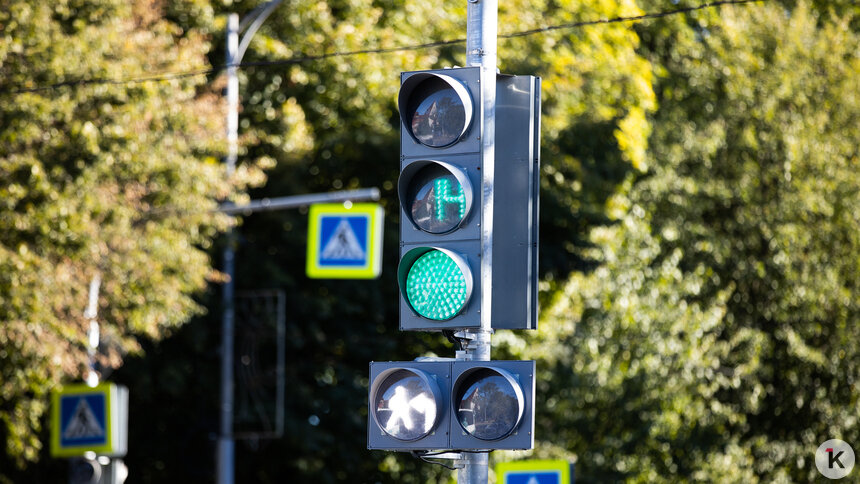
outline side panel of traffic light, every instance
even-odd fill
[[[497,83],[495,137],[494,218],[493,235],[492,302],[491,322],[494,329],[537,329],[538,313],[538,256],[541,80],[533,76],[498,76]]]

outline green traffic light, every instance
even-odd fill
[[[450,217],[448,214],[448,207],[452,205],[456,207],[456,221],[458,222],[464,218],[466,214],[466,197],[460,184],[451,176],[436,178],[433,182],[433,189],[435,196],[435,216],[437,222],[445,222]]]
[[[467,174],[457,167],[436,161],[423,160],[413,164],[414,168],[403,172],[399,181],[399,194],[406,213],[414,225],[421,230],[433,234],[445,234],[453,231],[462,226],[472,204],[472,191]]]
[[[458,264],[448,255],[438,250],[431,250],[417,258],[409,269],[406,280],[406,295],[410,305],[418,314],[426,318],[440,321],[449,319],[457,315],[466,303],[468,292],[466,278]]]

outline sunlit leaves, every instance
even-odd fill
[[[105,368],[117,367],[123,354],[138,349],[138,337],[158,338],[202,309],[191,296],[205,285],[212,266],[204,250],[230,220],[213,212],[219,199],[229,197],[232,189],[218,164],[211,161],[221,148],[216,133],[222,132],[219,95],[207,92],[201,76],[150,82],[75,84],[78,79],[133,79],[157,73],[201,70],[206,67],[207,44],[200,33],[188,33],[163,18],[160,2],[95,1],[6,2],[0,16],[4,41],[0,43],[0,141],[0,199],[0,320],[0,379],[3,383],[2,411],[7,454],[19,461],[34,459],[41,444],[36,438],[47,392],[61,382],[79,379],[86,364],[84,309],[89,281],[98,274],[102,279],[98,316],[102,329],[101,365]],[[12,91],[61,83],[70,85],[16,94]],[[247,176],[233,184],[240,186],[258,176],[258,171],[246,170]]]
[[[583,474],[599,480],[672,481],[694,478],[708,481],[743,482],[815,479],[816,471],[808,456],[817,444],[834,435],[857,440],[856,414],[860,301],[857,297],[860,238],[856,229],[860,210],[857,140],[860,39],[847,20],[796,1],[790,10],[776,5],[724,8],[636,27],[648,45],[643,51],[658,75],[655,86],[660,104],[651,124],[653,131],[646,156],[649,173],[610,201],[607,208],[620,219],[616,225],[591,231],[595,248],[585,255],[604,261],[593,273],[575,274],[557,296],[537,345],[524,352],[547,360],[557,382],[568,381],[570,402],[548,396],[551,414],[542,424],[562,437],[577,454]]]

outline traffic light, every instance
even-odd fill
[[[461,361],[453,363],[452,406],[454,413],[451,418],[457,422],[452,427],[450,448],[459,449],[532,449],[534,442],[534,383],[535,361],[506,361],[496,360],[492,361]]]
[[[444,450],[532,449],[534,440],[534,361],[448,361],[374,362],[370,363],[370,380],[368,428],[368,448],[405,451]]]
[[[392,362],[384,363],[370,362],[370,380],[368,430],[368,449],[406,450],[435,449],[447,449],[449,442],[450,414],[447,410],[450,399],[450,362]]]
[[[480,95],[478,67],[402,73],[398,103],[401,117],[401,166],[398,189],[401,206],[401,260],[397,272],[401,295],[401,329],[441,329],[480,327],[480,296],[481,212],[475,191],[481,188]]]
[[[401,206],[400,261],[397,272],[400,295],[400,329],[405,330],[463,330],[481,328],[481,308],[489,306],[493,329],[537,329],[537,277],[540,99],[540,79],[532,76],[497,76],[493,117],[484,117],[479,67],[402,72],[398,104],[401,121],[401,152],[398,191]],[[368,449],[411,451],[447,450],[486,451],[497,449],[532,449],[534,440],[534,361],[502,361],[428,360],[408,362],[370,363]],[[483,131],[484,119],[495,121],[494,142]]]
[[[80,458],[73,458],[69,460],[69,484],[100,484],[103,472],[102,465],[96,459]]]
[[[535,329],[537,319],[537,207],[539,159],[540,80],[531,76],[500,76],[497,81],[495,181],[484,180],[479,67],[403,72],[398,102],[401,120],[401,154],[398,193],[401,205],[400,260],[397,275],[400,288],[400,328],[404,330],[435,330],[480,328],[481,299],[485,294],[481,288],[482,223],[487,214],[483,211],[486,189],[495,185],[495,209],[493,217],[493,260],[498,262],[499,269],[493,271],[492,322],[494,328],[517,329]]]

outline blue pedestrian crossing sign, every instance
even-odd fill
[[[347,204],[317,204],[310,206],[309,219],[306,274],[311,278],[352,279],[369,279],[378,277],[381,272],[382,235],[384,214],[381,205],[367,203]]]
[[[99,455],[116,456],[125,455],[127,444],[127,388],[111,384],[103,384],[93,387],[82,384],[66,386],[52,394],[51,454],[56,457],[71,457],[83,455],[87,452],[93,452]]]
[[[496,465],[496,482],[500,484],[572,484],[571,464],[563,460],[524,460],[526,461],[502,462]]]

